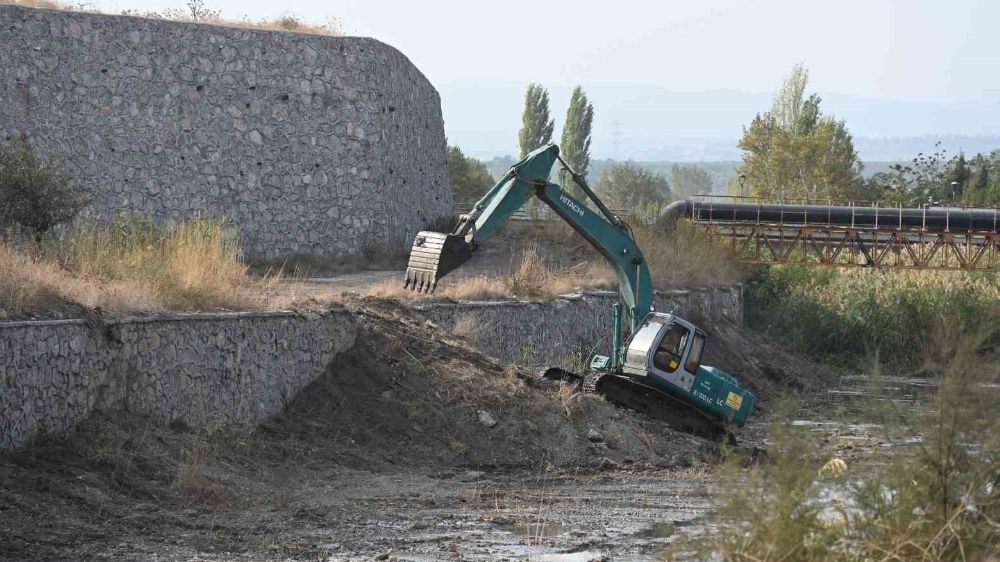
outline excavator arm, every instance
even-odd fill
[[[440,279],[471,258],[473,252],[519,209],[533,194],[545,203],[596,249],[614,269],[618,278],[621,296],[631,319],[630,333],[652,308],[652,291],[650,273],[644,257],[627,225],[611,212],[588,186],[582,176],[571,170],[559,155],[558,146],[550,144],[533,151],[520,161],[479,200],[470,213],[461,216],[459,223],[451,234],[422,231],[415,238],[406,275],[406,285],[420,291],[433,291]],[[564,167],[596,209],[590,207],[548,180],[552,168],[557,161]]]
[[[421,231],[415,239],[406,276],[406,285],[420,291],[432,291],[440,279],[470,259],[475,250],[533,196],[538,197],[594,247],[616,271],[622,301],[614,306],[613,346],[611,357],[594,356],[590,371],[585,377],[556,367],[546,370],[544,377],[577,382],[600,393],[610,400],[669,423],[680,429],[712,438],[730,435],[725,423],[744,424],[753,406],[753,394],[741,388],[733,377],[714,368],[700,364],[705,335],[692,324],[674,315],[652,312],[652,288],[648,265],[627,224],[609,210],[580,176],[560,158],[558,146],[548,145],[534,151],[513,166],[460,221],[451,234]],[[567,170],[584,195],[582,201],[548,180],[556,161]],[[622,341],[622,303],[626,307],[630,320],[627,346]]]

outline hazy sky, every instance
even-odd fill
[[[591,81],[647,82],[676,90],[729,89],[771,92],[795,62],[802,61],[811,69],[816,90],[913,101],[987,101],[1000,95],[1000,72],[996,72],[1000,49],[1000,2],[996,0],[849,0],[814,2],[804,0],[604,1],[448,0],[400,1],[381,0],[205,0],[206,6],[221,9],[230,17],[264,18],[290,12],[314,21],[337,17],[348,33],[376,37],[402,50],[437,84],[445,85],[457,81],[503,79],[535,80],[556,86]],[[125,8],[152,9],[184,6],[183,0],[99,0],[98,5],[111,12]]]
[[[947,134],[1000,135],[1000,0],[847,0],[815,2],[807,0],[526,1],[428,0],[204,0],[205,6],[231,18],[267,19],[290,13],[318,23],[336,17],[346,34],[371,36],[393,45],[407,55],[440,90],[448,138],[481,158],[514,150],[525,84],[535,81],[551,89],[558,134],[570,87],[582,83],[595,103],[594,153],[639,156],[681,142],[694,160],[706,156],[697,139],[721,140],[726,151],[733,151],[742,126],[758,111],[768,110],[769,98],[796,62],[803,62],[812,73],[809,91],[821,93],[824,112],[845,119],[857,136],[887,137]],[[95,0],[100,9],[113,14],[129,7],[140,11],[185,7],[185,0]]]

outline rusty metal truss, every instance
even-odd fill
[[[912,226],[893,224],[859,226],[855,224],[837,224],[829,220],[817,224],[802,220],[792,213],[784,220],[767,220],[745,217],[738,221],[732,212],[725,221],[715,217],[718,213],[705,212],[706,207],[696,208],[691,217],[693,223],[729,248],[736,260],[745,262],[845,267],[982,271],[996,272],[1000,269],[1000,232],[995,226],[957,230],[937,227],[926,223]],[[1000,215],[1000,210],[987,210]]]
[[[1000,233],[933,233],[882,230],[874,231],[846,228],[783,227],[778,225],[729,226],[699,223],[713,237],[729,238],[728,246],[736,259],[746,262],[853,267],[995,271],[1000,270]]]

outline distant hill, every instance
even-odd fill
[[[712,193],[724,193],[729,181],[736,175],[736,171],[741,162],[737,160],[727,160],[725,161],[687,162],[679,161],[634,161],[639,165],[646,169],[662,175],[669,179],[671,167],[675,164],[693,166],[703,169],[708,173],[712,180]],[[513,156],[507,155],[493,158],[485,161],[489,171],[495,178],[503,175],[515,161]],[[863,162],[863,174],[866,178],[880,172],[887,172],[893,164],[908,161],[904,160],[877,160]],[[615,160],[607,159],[593,160],[587,182],[596,183],[604,171],[614,165]],[[988,151],[983,149],[971,153]]]
[[[635,163],[648,170],[668,178],[670,177],[670,169],[675,164],[695,166],[705,170],[712,179],[713,192],[723,192],[727,183],[735,174],[735,170],[739,165],[740,161],[692,162],[659,161],[636,161]],[[504,174],[515,161],[513,157],[509,156],[496,157],[485,161],[488,169],[495,178]],[[588,183],[596,183],[605,170],[614,165],[616,161],[609,159],[592,160],[590,171],[588,173]]]

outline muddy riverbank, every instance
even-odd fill
[[[191,429],[178,424],[164,428],[128,412],[104,412],[85,422],[71,436],[0,456],[0,560],[367,560],[372,559],[451,560],[534,559],[538,560],[652,559],[678,534],[701,528],[709,506],[713,467],[720,459],[719,447],[560,384],[537,382],[532,372],[488,358],[396,303],[363,299],[350,305],[361,320],[360,347],[340,358],[330,373],[303,391],[281,415],[257,427]],[[738,435],[744,447],[762,446],[769,402],[781,388],[819,388],[823,371],[764,342],[736,332],[716,348],[712,360],[722,368],[757,374],[762,406],[755,421]]]

